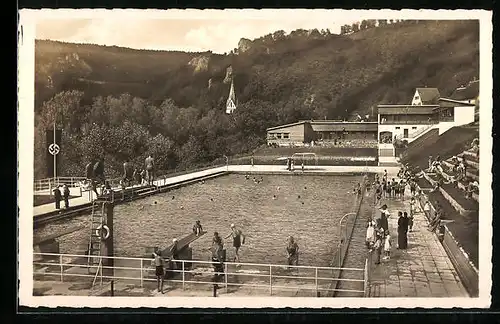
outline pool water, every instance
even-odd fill
[[[173,237],[180,238],[191,232],[195,220],[200,220],[207,234],[191,244],[194,259],[208,260],[211,254],[206,251],[211,245],[213,232],[217,231],[224,238],[230,234],[230,224],[234,223],[246,236],[246,241],[240,251],[241,262],[286,264],[286,240],[289,235],[294,236],[300,248],[300,264],[329,266],[338,241],[338,222],[343,215],[354,210],[355,198],[352,193],[353,186],[361,180],[361,176],[301,176],[263,175],[263,181],[258,184],[252,180],[253,176],[247,180],[244,175],[232,174],[195,184],[125,204],[116,206],[114,216],[114,247],[116,256],[144,256],[146,247],[159,246],[164,248],[171,244]],[[231,238],[223,240],[230,260],[234,255]]]
[[[193,224],[198,219],[208,233],[190,245],[193,247],[193,259],[208,260],[211,254],[205,250],[210,247],[214,230],[218,231],[223,238],[230,234],[230,224],[234,223],[246,236],[246,241],[240,251],[241,262],[286,264],[286,241],[289,234],[295,237],[300,249],[300,264],[306,265],[329,266],[338,241],[338,222],[343,215],[355,209],[355,198],[352,194],[352,189],[357,182],[361,181],[361,176],[343,175],[263,175],[263,181],[258,184],[240,174],[231,174],[191,185],[165,193],[116,206],[114,214],[114,247],[116,256],[143,257],[147,248],[155,246],[166,247],[171,244],[173,237],[179,238],[191,232]],[[52,223],[35,230],[35,236],[44,236],[77,226],[86,226],[85,228],[59,238],[60,252],[67,254],[82,253],[88,243],[90,235],[90,216],[87,215]],[[224,240],[229,261],[234,255],[231,238]]]

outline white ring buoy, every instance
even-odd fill
[[[103,240],[105,240],[109,238],[110,234],[110,230],[108,226],[106,225],[100,225],[96,230],[96,235],[100,237]]]

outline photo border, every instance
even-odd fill
[[[76,13],[72,10],[44,11],[21,10],[19,23],[23,30],[23,37],[19,43],[18,144],[19,152],[23,152],[23,158],[19,160],[19,197],[24,197],[19,204],[19,251],[31,251],[31,253],[19,253],[19,277],[20,281],[19,302],[28,306],[63,306],[82,307],[80,300],[85,299],[85,306],[94,307],[102,307],[104,300],[107,307],[123,307],[136,305],[144,300],[151,307],[240,307],[244,304],[254,307],[284,307],[301,308],[342,307],[353,299],[334,298],[336,299],[261,297],[240,297],[235,302],[224,297],[213,298],[207,297],[208,301],[188,304],[200,298],[184,297],[166,297],[171,304],[164,305],[165,298],[143,297],[124,297],[119,299],[110,297],[40,296],[32,296],[33,285],[32,272],[32,253],[33,159],[34,99],[34,39],[36,24],[40,14],[53,16],[55,14],[67,18],[69,13]],[[492,210],[488,210],[492,203],[492,175],[481,171],[480,176],[480,201],[481,221],[479,225],[480,238],[479,249],[481,251],[479,280],[480,298],[429,298],[425,300],[417,298],[356,298],[357,307],[423,307],[427,308],[442,307],[488,307],[491,300],[490,290],[491,286],[492,226]],[[410,17],[414,19],[431,19],[435,17],[443,21],[443,14],[449,19],[460,17],[477,17],[480,21],[480,84],[481,102],[484,107],[492,107],[492,35],[491,12],[480,10],[427,11],[363,10],[356,10],[357,19],[381,18],[381,14],[388,19]],[[492,166],[492,111],[483,108],[480,112],[480,136],[481,142],[480,169],[489,170]],[[165,17],[165,12],[161,13],[141,10],[141,15],[148,14],[148,19],[156,15]],[[96,14],[95,10],[78,10],[77,16],[85,14]],[[110,10],[99,10],[98,15],[108,15]],[[248,15],[258,16],[263,12],[256,10]],[[124,13],[137,17],[137,11]],[[305,14],[294,9],[294,14]],[[185,9],[177,12],[189,14]],[[112,10],[123,14],[124,10]],[[346,15],[346,9],[338,13]],[[224,17],[231,16],[225,10]],[[113,298],[114,302],[108,303],[109,298]],[[414,303],[418,300],[423,303]]]

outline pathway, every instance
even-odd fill
[[[453,265],[436,234],[427,230],[428,221],[421,210],[414,215],[414,223],[413,232],[408,232],[408,250],[397,250],[397,211],[409,211],[409,201],[408,197],[403,201],[396,199],[387,199],[381,203],[386,204],[391,215],[389,219],[389,229],[393,242],[392,254],[390,261],[384,261],[379,265],[375,265],[372,260],[370,291],[370,297],[469,297]]]

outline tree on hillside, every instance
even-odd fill
[[[362,20],[359,26],[359,29],[362,30],[367,29],[368,27],[368,25],[367,20]]]
[[[352,31],[354,32],[358,32],[359,30],[359,23],[353,23],[352,26]]]
[[[279,30],[273,33],[273,39],[276,40],[280,40],[285,38],[286,36],[286,35],[285,31],[281,30]]]
[[[318,29],[314,28],[316,29],[312,29],[310,32],[309,36],[313,38],[320,38],[322,36]]]
[[[387,20],[385,19],[380,19],[382,20],[378,20],[378,22],[379,26],[383,26],[387,25]]]
[[[368,28],[372,28],[376,27],[377,23],[377,20],[371,19],[370,19],[366,20],[367,29]]]
[[[347,34],[351,32],[352,30],[352,26],[347,24],[346,24],[342,26],[341,27],[341,34]]]
[[[101,151],[106,157],[107,175],[121,174],[124,156],[132,155],[133,162],[143,165],[148,148],[159,147],[154,151],[169,156],[162,164],[174,170],[193,148],[203,152],[186,163],[195,166],[219,158],[224,154],[248,153],[264,142],[267,127],[314,118],[332,118],[354,112],[363,115],[377,104],[406,102],[414,88],[422,84],[438,87],[442,93],[451,93],[457,85],[477,74],[479,63],[479,24],[470,22],[440,21],[437,29],[436,22],[421,21],[418,25],[405,23],[405,28],[373,29],[368,37],[352,37],[332,36],[319,41],[305,37],[286,37],[272,45],[273,55],[265,55],[260,50],[241,56],[211,55],[208,71],[195,73],[188,63],[196,54],[141,51],[127,51],[117,48],[60,45],[60,49],[47,45],[43,51],[37,47],[36,69],[45,73],[34,76],[39,79],[61,73],[65,76],[65,83],[54,83],[52,90],[36,87],[46,102],[37,102],[35,113],[35,177],[45,177],[45,126],[51,127],[50,106],[59,106],[64,113],[59,122],[64,125],[61,175],[81,175],[86,162]],[[87,78],[96,82],[75,82],[88,76],[74,70],[66,74],[54,62],[65,59],[66,53],[76,53],[94,72]],[[235,85],[239,106],[233,115],[224,114],[229,85],[223,83],[227,68],[234,66]],[[80,89],[84,95],[80,101],[78,95],[69,95],[67,89]],[[448,55],[459,47],[463,49],[463,55]],[[353,25],[349,25],[340,31],[350,33]],[[213,80],[209,92],[206,86],[209,79]],[[447,67],[433,74],[443,64]]]

